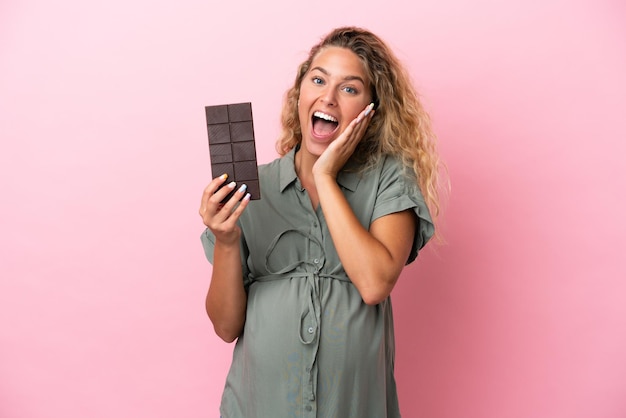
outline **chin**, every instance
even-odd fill
[[[318,157],[327,149],[329,145],[332,141],[326,142],[317,142],[313,140],[309,139],[304,139],[301,144],[301,149],[304,148],[307,153],[312,155]]]

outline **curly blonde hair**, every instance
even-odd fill
[[[436,137],[432,131],[430,118],[420,102],[418,95],[406,70],[388,46],[377,36],[367,30],[356,27],[342,27],[332,31],[310,50],[308,58],[299,66],[293,86],[286,92],[281,117],[282,131],[276,144],[277,152],[282,156],[302,142],[302,135],[298,112],[298,103],[301,83],[315,57],[324,49],[330,47],[340,47],[349,49],[360,58],[371,83],[371,92],[376,111],[364,136],[354,154],[364,170],[376,164],[385,155],[393,155],[402,162],[406,173],[414,179],[420,188],[433,217],[437,216],[440,210],[439,193],[439,171],[440,161],[436,148]]]

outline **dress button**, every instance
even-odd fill
[[[305,408],[307,411],[311,411],[312,409],[313,408],[309,405],[308,404]]]
[[[317,264],[319,263],[319,259],[315,258],[317,259],[314,259],[314,263]]]
[[[309,327],[308,330],[309,333],[312,334],[314,333],[314,329],[313,327]]]

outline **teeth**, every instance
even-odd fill
[[[314,112],[314,116],[325,120],[328,121],[337,123],[337,119],[332,116],[331,116],[319,111]]]

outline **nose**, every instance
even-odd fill
[[[336,93],[335,89],[330,87],[325,89],[321,96],[321,101],[328,106],[334,106],[337,104],[336,99]]]

